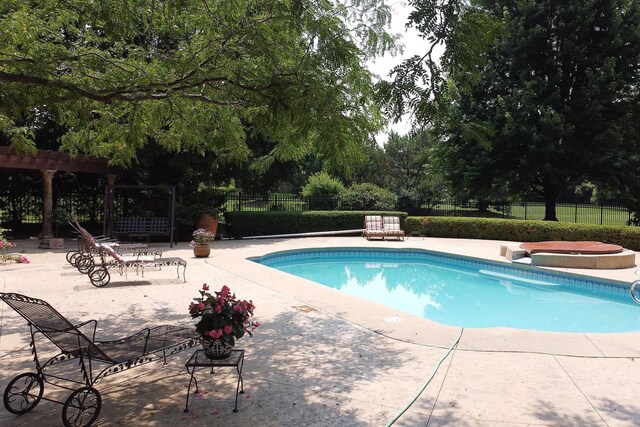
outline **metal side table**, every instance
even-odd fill
[[[215,373],[214,368],[225,367],[235,367],[238,375],[236,391],[235,406],[232,412],[238,412],[238,395],[244,393],[243,387],[242,370],[244,361],[245,349],[236,349],[232,350],[232,354],[228,358],[219,360],[215,359],[208,359],[204,354],[204,350],[198,349],[193,354],[186,363],[185,366],[190,375],[190,380],[187,393],[185,409],[185,413],[189,411],[188,407],[191,384],[195,381],[195,392],[198,393],[198,384],[195,375],[196,368],[211,368],[211,374]]]

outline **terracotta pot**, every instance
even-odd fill
[[[194,247],[193,248],[194,256],[200,258],[204,257],[208,257],[210,253],[210,245],[207,243],[196,243]]]
[[[218,225],[218,220],[215,216],[207,214],[203,214],[199,219],[197,224],[198,228],[202,228],[212,232],[214,234],[216,234]]]
[[[53,237],[49,239],[49,248],[56,249],[64,248],[64,238],[55,238]]]

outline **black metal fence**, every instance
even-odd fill
[[[404,198],[399,198],[395,210],[406,212],[411,216],[458,216],[540,220],[544,218],[545,206],[543,202],[481,202],[475,201],[461,202],[449,200],[435,200]],[[292,194],[272,193],[264,195],[250,195],[238,193],[229,195],[225,207],[225,211],[259,211],[272,210],[295,211],[318,210],[348,210],[343,204],[340,198],[315,198]],[[558,203],[556,207],[557,216],[560,222],[595,224],[617,226],[629,225],[633,213],[624,205],[616,204],[596,204]]]
[[[545,205],[541,202],[504,203],[468,201],[462,202],[443,200],[426,200],[399,198],[395,210],[406,212],[412,216],[456,216],[539,220],[544,218]],[[292,194],[272,193],[265,195],[233,194],[228,196],[224,207],[225,211],[261,211],[270,210],[295,211],[318,210],[348,210],[339,198],[312,198]],[[557,216],[560,222],[595,224],[617,226],[629,225],[633,213],[624,205],[605,204],[557,203]],[[42,223],[42,193],[36,191],[17,195],[0,191],[0,225],[7,228],[18,228],[28,225],[37,225]],[[74,212],[83,223],[102,224],[104,215],[104,188],[97,188],[90,191],[54,195],[54,208],[59,207],[68,212]],[[140,194],[134,196],[122,194],[117,196],[116,207],[118,211],[130,205],[133,199],[145,198]],[[140,207],[146,203],[137,203]]]

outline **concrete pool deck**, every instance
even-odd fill
[[[240,397],[238,413],[232,413],[235,390],[233,370],[220,370],[212,377],[200,372],[201,394],[190,400],[191,412],[183,412],[189,378],[183,366],[192,351],[174,355],[166,366],[156,362],[100,380],[96,387],[104,399],[101,414],[95,425],[178,426],[220,425],[237,426],[384,426],[415,397],[462,330],[428,321],[253,263],[245,258],[285,250],[320,247],[369,247],[420,248],[503,262],[499,245],[509,242],[409,237],[404,241],[371,241],[358,237],[322,237],[314,238],[228,241],[215,241],[210,258],[196,259],[185,242],[172,249],[160,244],[165,256],[178,256],[187,260],[186,283],[176,278],[174,270],[146,271],[143,278],[130,271],[127,278],[113,274],[111,283],[104,288],[96,288],[64,260],[65,250],[39,250],[36,241],[17,242],[32,263],[0,265],[0,289],[4,292],[16,292],[46,300],[72,321],[98,320],[98,340],[128,335],[146,326],[168,323],[189,327],[192,323],[186,307],[206,281],[214,290],[226,284],[241,298],[254,300],[257,320],[262,324],[253,338],[242,338],[236,347],[247,349],[243,375],[246,394]],[[502,328],[480,329],[465,328],[457,347],[446,357],[419,398],[394,425],[399,426],[640,426],[640,332],[617,334],[550,333]],[[12,309],[0,302],[0,390],[19,372],[34,371],[26,323]],[[61,425],[61,405],[43,401],[31,412],[19,417],[0,409],[0,426]],[[630,283],[639,278],[640,267],[617,270],[552,269]],[[68,394],[45,384],[45,394],[63,401]]]

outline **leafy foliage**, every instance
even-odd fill
[[[402,136],[392,132],[384,146],[385,180],[385,187],[404,197],[423,198],[441,198],[445,196],[444,184],[433,153],[437,136],[425,129],[417,129],[406,135]]]
[[[283,234],[313,232],[362,229],[365,215],[380,215],[399,216],[403,221],[407,216],[406,212],[384,211],[386,212],[372,211],[305,211],[301,212],[287,211],[266,211],[246,212],[235,211],[224,214],[227,222],[231,227],[231,234],[235,237],[242,237],[260,235]]]
[[[640,154],[640,93],[638,89],[640,53],[640,2],[618,0],[587,2],[575,0],[564,2],[534,2],[520,0],[516,1],[482,2],[483,10],[504,22],[505,33],[483,54],[478,66],[482,77],[472,83],[469,90],[461,90],[451,96],[449,138],[440,145],[439,156],[457,193],[469,190],[472,196],[500,198],[504,195],[537,195],[544,198],[546,206],[545,220],[556,220],[555,204],[559,193],[587,181],[609,188],[621,188],[638,180],[635,164]],[[492,140],[479,143],[478,138],[469,138],[464,129],[457,125],[462,122],[473,123],[492,129]]]
[[[478,79],[480,75],[478,66],[483,60],[482,54],[502,30],[501,21],[483,10],[475,0],[409,0],[409,5],[414,9],[409,16],[409,22],[407,26],[415,28],[426,41],[424,54],[412,56],[393,68],[390,74],[390,81],[382,81],[377,86],[377,94],[382,106],[397,121],[407,112],[413,113],[417,122],[423,126],[437,126],[442,120],[447,118],[448,93],[452,90],[450,77],[455,77],[458,85],[466,87]],[[461,122],[460,126],[466,126],[466,122]]]
[[[308,181],[302,189],[302,194],[310,198],[309,202],[311,209],[329,209],[334,208],[338,197],[345,189],[341,181],[325,172],[319,172],[309,177]]]
[[[10,0],[0,4],[0,103],[0,131],[17,149],[34,149],[33,132],[46,115],[67,130],[62,139],[64,149],[72,153],[85,152],[110,158],[113,163],[129,165],[139,149],[153,139],[172,153],[186,149],[201,153],[212,150],[219,159],[234,160],[247,158],[245,123],[250,123],[263,137],[277,142],[265,161],[299,159],[313,149],[330,162],[339,163],[377,130],[382,120],[372,99],[371,76],[363,65],[365,58],[393,48],[394,38],[384,30],[391,16],[382,0],[307,1],[265,0],[215,1],[199,0],[160,2],[150,0],[92,1]]]
[[[365,183],[361,184],[355,184],[342,192],[340,196],[342,208],[352,210],[391,210],[396,207],[397,197],[390,191],[382,188],[370,183]]]
[[[549,240],[598,241],[620,245],[631,250],[640,250],[640,229],[633,227],[620,227],[580,224],[570,224],[542,221],[475,218],[441,217],[408,217],[405,230],[409,234],[419,234],[431,237],[464,238],[528,242]]]

